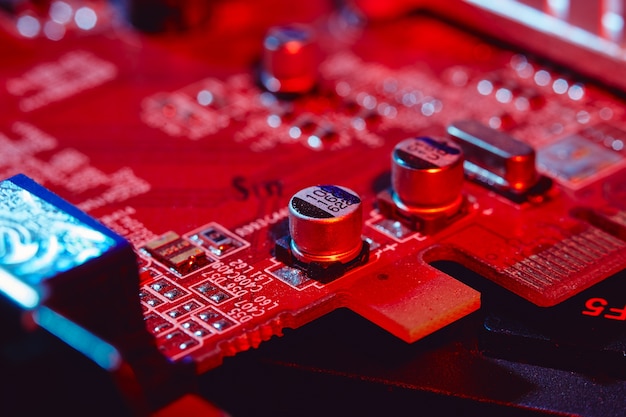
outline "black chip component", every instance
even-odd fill
[[[207,257],[205,252],[182,238],[174,232],[169,231],[157,239],[150,242],[143,247],[144,251],[165,265],[171,270],[180,276],[188,274],[197,270],[207,265],[211,262]]]

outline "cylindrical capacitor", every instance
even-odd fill
[[[291,239],[291,249],[295,257],[303,262],[320,262],[324,263],[337,262],[345,263],[355,258],[361,251],[363,244],[361,237],[362,225],[362,207],[361,200],[355,192],[347,188],[331,185],[320,185],[305,188],[296,193],[289,202],[289,227]]]
[[[319,61],[318,50],[313,30],[308,26],[301,24],[293,24],[270,28],[264,40],[263,51],[263,67],[261,73],[261,80],[263,84],[269,91],[277,93],[306,93],[316,85]]]
[[[462,149],[454,141],[423,136],[407,139],[397,144],[392,153],[392,187],[396,204],[405,210],[425,213],[432,212],[454,212],[462,203],[462,188],[464,176],[463,163],[464,159]]]

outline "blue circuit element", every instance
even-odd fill
[[[24,175],[18,175],[0,182],[0,291],[24,308],[30,309],[36,307],[47,297],[51,286],[45,282],[68,271],[83,267],[92,260],[104,255],[130,246],[125,240],[89,216]]]

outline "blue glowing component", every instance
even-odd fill
[[[79,210],[25,176],[19,175],[0,182],[0,291],[25,308],[32,308],[38,305],[45,296],[43,283],[50,278],[78,267],[112,250],[118,246],[126,244],[124,240]]]
[[[113,346],[67,318],[44,306],[38,308],[34,315],[34,319],[37,324],[51,333],[90,359],[104,369],[108,371],[114,371],[118,369],[123,361],[120,352]]]
[[[12,275],[3,269],[0,269],[0,291],[26,309],[31,309],[35,307],[39,304],[41,297],[38,291]]]

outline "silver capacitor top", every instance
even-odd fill
[[[347,262],[355,258],[360,252],[363,244],[361,239],[362,223],[362,205],[361,200],[355,192],[347,188],[333,185],[319,185],[305,188],[297,192],[291,199],[289,203],[289,227],[291,239],[291,249],[295,257],[304,262]]]
[[[461,193],[464,177],[463,163],[464,159],[463,152],[459,145],[450,140],[423,136],[404,140],[396,145],[392,153],[392,186],[397,202],[409,210],[439,210],[456,209],[461,202]]]

